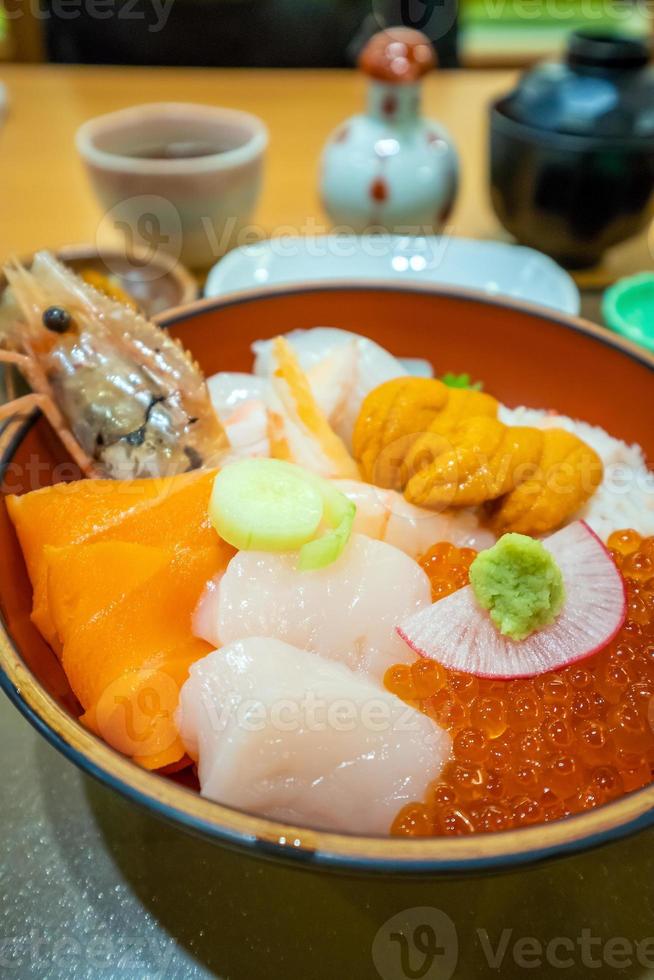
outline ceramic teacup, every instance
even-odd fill
[[[246,112],[210,106],[179,103],[153,103],[129,108],[91,119],[80,127],[75,140],[95,191],[105,211],[99,233],[108,227],[125,235],[127,248],[149,249],[152,255],[164,250],[194,268],[206,268],[233,245],[255,207],[261,186],[264,155],[268,140],[267,128],[259,118]]]

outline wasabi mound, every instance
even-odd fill
[[[470,582],[478,603],[490,613],[491,618],[502,634],[516,640],[523,640],[534,632],[554,622],[564,605],[565,592],[562,574],[553,556],[540,541],[518,533],[507,533],[491,548],[480,553],[470,566]]]

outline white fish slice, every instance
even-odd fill
[[[388,667],[399,662],[410,663],[416,658],[395,632],[395,627],[413,613],[431,603],[430,583],[425,573],[415,561],[393,546],[355,533],[340,557],[326,568],[310,571],[297,571],[297,555],[260,552],[240,552],[232,559],[217,585],[207,590],[195,616],[195,632],[217,647],[250,636],[270,636],[313,652],[381,680]]]
[[[343,832],[386,835],[398,810],[406,803],[423,797],[430,782],[437,778],[450,753],[451,739],[433,721],[376,684],[340,665],[274,639],[254,637],[230,644],[195,663],[181,692],[177,724],[189,752],[197,759],[202,795],[218,802],[286,822]]]

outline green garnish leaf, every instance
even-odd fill
[[[447,372],[439,378],[446,386],[454,388],[474,390],[482,390],[484,386],[482,381],[472,382],[470,374],[466,373],[456,374],[452,372]]]

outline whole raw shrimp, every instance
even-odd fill
[[[211,405],[205,381],[198,366],[180,344],[134,310],[94,289],[46,252],[38,252],[29,271],[16,262],[4,269],[9,284],[0,307],[0,362],[15,364],[33,389],[33,394],[0,407],[0,417],[38,406],[48,418],[73,458],[88,475],[123,479],[171,475],[199,467],[215,465],[229,447],[225,433]]]

